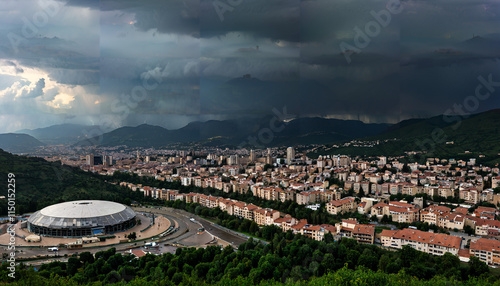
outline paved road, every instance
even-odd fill
[[[171,222],[176,221],[179,226],[179,230],[159,240],[162,244],[167,243],[182,244],[182,240],[197,234],[199,228],[204,227],[207,232],[237,247],[243,243],[249,238],[246,235],[240,234],[226,229],[213,223],[188,212],[181,210],[164,207],[158,208],[133,208],[139,212],[145,212],[152,213],[163,216],[170,220]],[[117,251],[122,253],[127,251],[131,248],[143,246],[147,241],[134,242],[105,247],[76,249],[61,249],[57,252],[50,252],[45,248],[19,248],[16,252],[16,257],[20,258],[25,257],[31,257],[39,255],[62,256],[66,254],[70,256],[75,253],[88,252],[94,253],[108,249],[111,247],[115,247]],[[7,252],[6,248],[1,248],[0,253]],[[164,248],[169,252],[173,252],[165,246],[159,246]],[[68,260],[63,257],[56,260]],[[194,218],[195,222],[191,221],[190,218]],[[56,258],[49,258],[53,260]]]
[[[177,222],[182,221],[197,226],[195,231],[202,226],[207,231],[213,235],[218,237],[223,240],[226,241],[236,247],[240,245],[245,242],[249,238],[245,235],[241,234],[237,234],[233,231],[229,231],[213,223],[195,215],[185,211],[177,209],[164,207],[158,208],[140,209],[142,211],[148,210],[150,212],[164,215],[165,214],[178,218]],[[180,241],[185,238],[191,236],[187,234],[185,236],[173,241]],[[197,223],[193,223],[189,218],[193,218]]]
[[[196,217],[196,218],[203,226],[207,231],[221,239],[226,241],[234,246],[238,246],[247,241],[249,237],[245,235],[241,234],[239,235],[226,230],[215,224],[202,218]]]
[[[94,253],[114,247],[119,251],[125,251],[130,248],[143,245],[148,241],[143,241],[139,242],[133,242],[110,246],[91,248],[69,249],[61,249],[56,252],[49,252],[46,247],[38,248],[17,248],[15,256],[19,258],[32,257],[39,255],[59,256],[67,254],[71,255],[75,253],[86,252]],[[180,216],[176,215],[172,212],[164,212],[163,216],[170,220],[172,224],[174,220],[178,222],[179,226],[179,230],[176,232],[165,237],[162,241],[174,243],[178,242],[178,241],[195,234],[197,230],[200,226],[189,221]],[[139,209],[138,207],[137,212],[153,212],[151,208],[143,209]],[[5,247],[1,247],[0,253],[9,252]]]
[[[201,226],[200,224],[190,221],[188,217],[184,214],[177,212],[178,210],[167,208],[134,208],[134,210],[141,212],[146,212],[153,213],[157,215],[161,215],[165,217],[171,221],[171,222],[175,221],[178,223],[179,227],[178,231],[168,236],[161,240],[162,242],[173,243],[180,243],[180,241],[196,234]]]

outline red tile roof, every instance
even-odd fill
[[[381,236],[386,237],[393,237],[394,235],[397,231],[398,230],[390,230],[384,229],[383,231],[382,229]]]
[[[302,229],[306,224],[307,226],[307,220],[305,219],[303,219],[299,221],[299,223],[291,227],[294,228],[292,229],[298,230]]]
[[[382,208],[388,206],[388,204],[381,202],[378,203],[372,206],[372,208],[377,208],[375,209],[379,208]]]
[[[454,213],[444,213],[438,217],[440,218],[438,219],[445,219],[449,221],[463,222],[465,218],[462,214]]]
[[[324,229],[329,231],[330,232],[335,233],[336,231],[336,227],[332,225],[327,224],[323,224],[320,226],[324,228]]]
[[[488,225],[489,226],[493,226],[497,228],[500,228],[500,221],[489,219],[483,219],[475,217],[469,216],[466,217],[469,219],[475,221],[475,225],[478,226]]]
[[[467,208],[459,207],[458,207],[454,209],[454,212],[464,214],[464,215],[467,214],[468,210]]]
[[[353,230],[353,234],[368,234],[372,236],[375,234],[375,227],[372,225],[357,224],[354,228]]]
[[[415,208],[415,205],[410,204],[396,201],[391,201],[390,200],[389,205],[400,207],[409,208]]]
[[[279,219],[275,219],[274,222],[274,223],[278,224],[282,224],[280,223],[285,222],[291,220],[291,218],[277,218]]]
[[[334,200],[330,201],[330,205],[331,204],[334,206],[338,207],[344,204],[346,204],[354,201],[354,198],[343,198],[345,199],[338,200]]]
[[[496,251],[500,251],[500,241],[494,239],[490,239],[480,238],[480,239],[476,241],[472,241],[470,244],[470,249],[473,250],[491,251],[495,250]]]
[[[143,250],[139,249],[134,249],[136,250],[132,250],[131,253],[137,257],[138,258],[139,258],[146,255],[146,254]]]
[[[468,249],[459,249],[458,253],[459,257],[466,257],[466,258],[470,257],[470,253]]]
[[[456,236],[449,235],[437,233],[433,233],[416,230],[407,228],[402,230],[398,231],[392,236],[399,239],[403,239],[420,242],[436,245],[459,249],[461,242],[461,238]]]
[[[444,206],[432,205],[424,209],[430,211],[446,212],[450,212],[452,210],[449,208]]]

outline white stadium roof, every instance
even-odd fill
[[[115,214],[120,212],[126,209],[126,206],[118,203],[108,201],[92,200],[81,200],[79,201],[74,201],[61,203],[49,206],[41,210],[40,213],[45,216],[64,218],[84,218],[105,216]]]

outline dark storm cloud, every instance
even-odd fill
[[[58,0],[64,3],[68,6],[83,7],[89,8],[97,10],[100,8],[100,2],[103,2],[99,0],[62,0],[64,1]]]
[[[139,1],[127,0],[123,1],[113,0],[103,0],[100,9],[104,11],[117,10],[135,14],[135,26],[142,31],[154,29],[161,33],[170,33],[197,37],[201,36],[206,38],[223,36],[233,31],[246,33],[257,38],[265,38],[295,42],[300,42],[300,20],[300,0],[261,0],[234,2],[242,4],[231,6],[226,1],[222,1],[222,5],[231,9],[224,12],[225,8],[218,6],[219,1],[205,0]]]
[[[410,117],[435,115],[474,92],[478,76],[498,72],[498,63],[493,60],[500,56],[500,1],[493,0],[403,0],[403,12],[392,15],[389,23],[348,61],[338,45],[345,43],[355,46],[356,29],[365,30],[366,24],[374,21],[373,12],[383,11],[391,0],[142,0],[56,0],[67,6],[32,37],[21,41],[15,52],[6,34],[13,31],[20,35],[22,30],[22,17],[29,19],[40,10],[36,0],[30,6],[14,0],[4,0],[0,8],[0,57],[3,61],[5,74],[0,83],[6,94],[25,98],[8,103],[11,110],[34,110],[34,123],[44,111],[45,101],[52,100],[51,106],[62,105],[63,100],[75,96],[72,113],[77,113],[75,120],[84,116],[90,120],[98,113],[116,118],[116,125],[147,123],[176,127],[197,119],[238,117],[242,114],[265,114],[286,105],[292,114],[300,116],[325,116],[373,121],[396,121]],[[125,120],[110,107],[115,100],[124,103],[134,87],[141,86],[148,76],[161,81],[154,89],[147,91],[147,98],[133,106]],[[500,107],[497,97],[480,108]],[[166,119],[176,123],[170,126]]]
[[[75,43],[61,39],[57,37],[41,37],[23,41],[19,46],[17,52],[11,49],[8,42],[0,43],[0,49],[2,45],[7,52],[6,58],[15,58],[21,65],[30,67],[43,68],[49,70],[51,78],[61,83],[67,84],[78,85],[94,84],[99,83],[99,62],[98,58],[88,56],[73,50],[77,45]],[[22,73],[24,70],[11,61],[8,61],[9,65],[14,66],[17,73]]]
[[[200,63],[200,69],[203,77],[214,78],[223,78],[227,80],[240,77],[246,74],[250,74],[252,76],[261,80],[272,81],[291,81],[299,79],[299,58],[285,58],[265,59],[251,58],[253,59],[243,58],[234,58],[204,58]]]
[[[500,34],[487,34],[489,35],[478,36],[458,43],[434,45],[434,47],[430,46],[424,51],[403,58],[401,62],[401,66],[415,66],[419,68],[434,67],[442,67],[454,65],[471,65],[482,64],[497,59],[500,55]]]
[[[363,30],[367,23],[374,20],[371,12],[379,12],[387,9],[387,5],[390,1],[389,0],[379,1],[341,0],[337,1],[323,0],[316,0],[312,1],[302,1],[300,6],[301,30],[301,42],[306,43],[322,42],[323,43],[332,41],[336,43],[345,40],[352,40],[354,33],[353,28],[358,27]],[[389,23],[377,37],[384,37],[399,29],[399,16],[392,14]]]
[[[100,74],[99,70],[85,70],[63,69],[46,69],[51,72],[49,75],[52,80],[56,81],[61,84],[78,85],[98,84],[100,80]]]
[[[267,38],[275,40],[282,40],[292,42],[300,42],[300,0],[264,0],[242,1],[233,1],[241,4],[228,7],[232,9],[221,13],[224,9],[218,8],[217,3],[225,3],[229,5],[227,1],[221,1],[201,0],[201,35],[203,38],[218,37],[223,36],[230,32],[235,31],[249,34],[257,38]]]
[[[144,1],[126,0],[101,0],[101,11],[121,10],[125,12],[134,13],[136,21],[134,25],[141,31],[146,31],[154,29],[161,33],[167,33],[187,35],[195,37],[199,37],[199,28],[200,30],[199,15],[200,4],[199,0],[174,0],[164,1],[148,0]]]
[[[500,62],[496,61],[485,61],[472,64],[458,64],[447,66],[430,66],[423,68],[417,68],[409,66],[402,68],[399,76],[401,91],[401,109],[403,113],[415,116],[430,116],[443,113],[448,109],[452,109],[455,104],[463,104],[464,100],[471,96],[475,96],[475,90],[479,83],[478,77],[488,78],[490,74],[495,82],[500,78],[499,70]],[[477,112],[485,111],[500,106],[500,98],[497,96],[492,96],[484,101],[480,101]]]
[[[405,9],[403,13],[404,17],[401,20],[402,38],[405,42],[408,39],[420,39],[421,41],[425,39],[440,40],[464,40],[470,38],[474,34],[480,34],[485,35],[499,30],[493,23],[500,21],[500,2],[493,0],[472,1],[468,0],[456,0],[422,1],[408,0],[404,2]]]
[[[101,82],[100,86],[105,112],[113,112],[113,102],[117,100],[126,103],[134,88],[143,86],[146,81],[151,87],[146,92],[145,99],[131,105],[132,113],[125,122],[142,122],[140,118],[144,116],[158,119],[160,115],[175,114],[180,115],[199,114],[200,105],[199,94],[199,58],[168,59],[156,60],[140,59],[132,60],[125,58],[105,58],[101,63]],[[148,122],[153,123],[152,118]]]
[[[374,65],[387,63],[394,62],[399,62],[399,55],[388,56],[367,52],[358,55],[354,55],[350,56],[354,59],[351,63],[347,63],[344,55],[340,53],[331,55],[326,55],[307,57],[301,57],[301,62],[305,64],[312,65],[329,66],[333,67],[338,66],[345,66]]]

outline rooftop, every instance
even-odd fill
[[[45,216],[53,217],[70,218],[84,218],[104,216],[115,214],[122,211],[126,209],[126,206],[118,203],[108,201],[92,200],[82,200],[78,201],[73,201],[61,203],[49,206],[41,210],[40,213]]]

